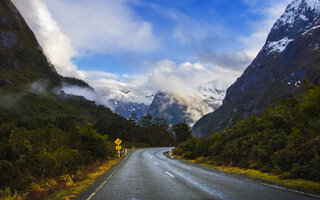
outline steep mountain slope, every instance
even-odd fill
[[[314,83],[318,83],[320,78],[320,56],[319,52],[320,32],[320,0],[294,0],[288,6],[284,14],[277,20],[268,36],[267,41],[258,55],[241,76],[228,90],[222,106],[214,112],[203,117],[193,126],[193,134],[197,136],[205,136],[211,134],[210,130],[219,130],[232,125],[239,119],[243,118],[247,118],[254,113],[259,113],[269,105],[278,103],[279,99],[284,97],[288,97],[302,92],[301,82],[304,77]]]
[[[102,106],[98,107],[95,103],[79,96],[66,95],[65,93],[59,93],[64,83],[77,87],[92,90],[85,82],[71,78],[65,78],[60,76],[49,62],[43,52],[33,33],[27,25],[23,18],[10,0],[2,0],[0,3],[0,123],[2,122],[14,120],[29,121],[28,124],[45,121],[50,121],[55,122],[63,118],[74,118],[80,124],[94,121],[101,117],[108,119],[124,119],[114,114],[107,108]]]
[[[52,65],[48,64],[47,58],[44,55],[33,33],[29,28],[22,17],[12,3],[8,0],[4,0],[0,2],[0,90],[9,85],[14,86],[21,86],[41,78],[45,79],[50,77],[50,83],[56,85],[60,83],[60,78]]]
[[[180,95],[164,91],[160,91],[156,94],[154,99],[149,108],[148,111],[154,118],[163,118],[171,124],[175,124],[184,121],[191,125],[193,125],[199,118],[205,114],[213,111],[220,106],[225,95],[225,90],[221,89],[217,89],[216,85],[212,82],[211,82],[198,88],[197,92],[191,95],[186,94],[184,95]]]

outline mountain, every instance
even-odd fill
[[[42,50],[33,33],[29,28],[20,14],[11,1],[5,0],[0,2],[0,90],[4,89],[21,86],[40,79],[50,78],[50,85],[60,85],[60,77],[56,72],[53,66],[49,64],[47,59],[44,55]]]
[[[120,115],[128,119],[130,118],[132,114],[136,114],[138,118],[146,115],[149,106],[154,96],[151,92],[147,91],[137,92],[127,88],[121,85],[113,83],[108,84],[102,87],[96,87],[95,89],[100,97],[111,110]]]
[[[208,135],[214,131],[221,130],[232,125],[239,119],[246,119],[254,113],[259,113],[271,104],[277,104],[281,98],[289,97],[303,92],[302,79],[305,78],[314,83],[318,83],[320,79],[320,55],[319,51],[320,33],[320,0],[294,0],[287,7],[284,14],[277,20],[268,36],[267,41],[257,56],[244,72],[231,87],[228,88],[226,96],[221,107],[214,112],[206,115],[199,120],[193,127],[193,134],[200,137]]]
[[[149,107],[148,112],[155,118],[163,118],[171,124],[175,124],[184,121],[191,125],[193,125],[199,118],[205,114],[213,111],[220,106],[225,95],[225,90],[221,89],[216,89],[217,87],[212,81],[198,88],[197,91],[191,94],[186,94],[182,95],[170,92],[164,91],[160,91],[155,95],[154,99]]]
[[[94,99],[88,100],[82,97],[87,95],[79,93],[72,93],[68,95],[66,89],[71,87],[80,91],[89,91],[93,96],[96,92],[85,82],[77,79],[60,76],[56,71],[53,65],[50,64],[43,52],[35,36],[19,12],[10,0],[4,0],[0,2],[0,122],[11,121],[30,121],[22,123],[31,124],[37,122],[50,121],[54,123],[64,118],[71,118],[76,119],[77,123],[82,124],[95,121],[99,118],[125,120],[117,115],[112,113],[110,109],[102,106],[97,106]]]
[[[148,108],[149,106],[142,103],[126,102],[119,102],[115,100],[115,107],[114,112],[128,119],[134,114],[140,119],[141,117],[146,115],[148,110]]]

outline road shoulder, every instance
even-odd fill
[[[111,168],[103,173],[104,174],[97,179],[96,179],[93,184],[90,185],[75,198],[78,200],[87,200],[92,198],[95,194],[113,175],[121,166],[125,161],[126,159],[130,157],[130,155],[136,150],[131,150],[128,154],[128,155],[121,158],[121,160],[118,160],[117,164],[115,165]]]
[[[261,172],[262,171],[247,169],[243,169],[235,167],[228,167],[211,165],[206,162],[201,162],[201,159],[195,160],[189,160],[173,155],[171,157],[167,151],[164,155],[171,159],[175,159],[187,164],[204,169],[230,176],[240,178],[238,179],[253,181],[265,185],[276,188],[290,191],[298,193],[304,194],[315,197],[320,198],[320,183],[316,182],[298,179],[299,180],[293,180],[281,179],[279,176]]]

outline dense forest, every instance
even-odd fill
[[[82,97],[63,94],[57,95],[49,92],[41,93],[33,93],[28,90],[26,91],[20,91],[21,98],[11,105],[7,103],[0,106],[0,190],[4,190],[8,188],[12,191],[29,191],[32,182],[37,182],[47,178],[53,178],[65,174],[71,174],[85,166],[93,163],[116,155],[114,140],[119,137],[123,140],[123,147],[145,147],[174,145],[175,139],[166,122],[162,119],[153,119],[149,114],[138,121],[134,114],[130,120],[128,120],[112,113],[109,109],[103,106],[98,106],[93,102],[88,101]],[[4,92],[1,97],[5,97]]]
[[[306,83],[306,90],[304,95],[291,98],[283,99],[279,105],[275,106],[271,106],[267,109],[259,116],[255,115],[246,120],[239,120],[234,127],[216,133],[206,138],[190,138],[186,141],[181,143],[174,149],[174,153],[187,159],[193,159],[201,157],[205,157],[211,164],[215,165],[232,166],[244,168],[256,169],[281,175],[287,178],[299,178],[317,181],[320,181],[320,86]]]
[[[38,183],[42,180],[53,178],[66,174],[72,174],[86,166],[116,155],[114,140],[119,137],[123,142],[122,146],[126,147],[167,146],[174,143],[175,139],[165,122],[160,119],[153,119],[148,115],[139,121],[133,116],[130,121],[112,112],[109,108],[99,105],[80,96],[69,95],[60,90],[65,86],[74,86],[80,89],[90,90],[94,91],[86,82],[72,77],[64,77],[60,76],[44,54],[35,36],[10,0],[0,0],[0,30],[7,38],[5,43],[0,42],[0,199],[4,190],[19,191],[30,191],[31,183]]]

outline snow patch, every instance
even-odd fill
[[[287,37],[285,38],[284,38],[278,41],[270,42],[267,43],[266,47],[268,51],[268,56],[271,53],[280,53],[285,50],[285,49],[289,43],[293,41],[293,39],[288,39]]]
[[[306,14],[308,11],[314,11],[318,13],[319,16],[320,12],[320,1],[318,0],[293,0],[288,6],[285,12],[275,24],[273,28],[273,29],[277,30],[278,29],[284,25],[288,25],[289,27],[293,27],[296,21],[300,19],[304,21],[308,21],[308,17],[307,19]]]
[[[320,28],[320,25],[313,27],[310,29],[304,32],[303,35],[304,35],[313,30]]]

